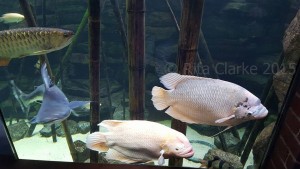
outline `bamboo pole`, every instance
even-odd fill
[[[129,78],[129,103],[130,119],[144,119],[145,91],[145,49],[145,0],[126,0],[126,6],[128,18],[127,28],[128,42],[128,56]]]
[[[102,58],[104,70],[106,84],[108,104],[109,110],[108,108],[109,114],[110,119],[113,119],[113,115],[114,113],[112,104],[111,91],[110,85],[110,81],[108,73],[108,69],[109,69],[107,65],[107,57],[102,51]]]
[[[215,78],[219,78],[216,72],[215,65],[214,67],[212,56],[211,58],[210,52],[207,45],[206,41],[202,32],[201,27],[200,29],[200,38],[199,47],[202,52],[203,52],[206,59],[204,60],[207,60],[207,63],[210,67],[211,72],[210,77]],[[179,32],[180,32],[180,28],[178,24],[177,20],[170,4],[168,0],[165,0],[170,12],[172,18],[178,31]],[[223,133],[219,133],[218,136],[220,140],[222,146],[222,150],[227,151],[228,147],[227,147],[225,138]],[[200,56],[198,51],[196,55],[198,59],[198,62],[202,65],[203,65],[202,58],[201,60]],[[233,133],[237,133],[237,132],[236,128],[233,128],[232,131]],[[202,69],[203,76],[207,76],[204,73],[204,71]],[[220,132],[222,131],[220,130],[219,130]]]
[[[30,6],[27,0],[19,0],[21,6],[26,20],[29,27],[36,27],[37,25],[35,20]],[[77,161],[77,157],[75,148],[73,143],[72,138],[67,126],[66,121],[65,119],[62,123],[66,138],[67,143],[73,160],[75,162]],[[53,75],[48,59],[46,55],[41,55],[39,59],[40,59],[41,66],[43,62],[47,64],[47,69],[52,81],[55,82],[55,78]],[[57,142],[55,128],[54,124],[51,126],[53,142]],[[32,135],[33,130],[34,131],[36,124],[30,126],[28,134]]]
[[[28,0],[19,0],[19,2],[26,20],[28,26],[31,27],[37,27],[37,24],[34,18],[30,4],[26,1]],[[47,69],[50,76],[53,81],[54,79],[51,68],[50,67],[49,62],[47,58],[46,54],[39,56],[40,63],[44,63],[44,61],[47,65]],[[29,129],[27,133],[27,136],[31,136],[36,126],[36,124],[31,124]],[[52,131],[52,136],[53,142],[57,142],[56,133],[57,132],[53,131],[54,127],[53,126],[51,127]]]
[[[90,99],[91,103],[90,112],[90,119],[91,133],[99,130],[99,127],[97,126],[100,121],[99,107],[100,99],[99,87],[100,79],[100,44],[101,40],[100,33],[100,0],[88,0],[88,7],[89,15],[88,19],[89,35],[89,57],[90,63],[89,68],[90,90]],[[93,163],[97,163],[98,161],[98,152],[96,151],[90,151],[90,162]]]
[[[126,71],[127,67],[128,50],[127,36],[125,28],[125,25],[120,11],[119,6],[118,0],[112,0],[110,1],[113,7],[113,10],[115,14],[119,27],[121,36],[122,38],[124,49],[123,55],[122,59],[124,72]],[[125,95],[126,90],[127,89],[123,88],[122,95],[122,102],[125,103],[125,101],[126,93]],[[122,104],[123,116],[123,120],[125,120],[125,115],[126,113],[125,108],[125,104]],[[123,86],[126,86],[126,81],[124,78],[122,81]]]
[[[204,0],[183,0],[183,6],[181,16],[180,26],[180,30],[177,61],[178,73],[188,75],[193,75],[194,65],[198,47],[200,31],[204,2]],[[171,126],[174,129],[186,135],[186,124],[178,120],[172,119]],[[169,166],[182,166],[182,158],[171,158],[169,161]]]
[[[111,3],[113,7],[113,10],[115,14],[119,27],[121,36],[122,38],[124,49],[127,55],[128,51],[128,47],[127,36],[125,28],[125,25],[122,17],[121,14],[119,7],[118,0],[110,0]],[[127,60],[127,57],[125,57],[125,60]]]

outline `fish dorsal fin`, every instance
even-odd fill
[[[44,83],[46,88],[49,88],[53,85],[49,76],[48,73],[46,65],[46,63],[44,63],[41,68],[42,80],[43,78]]]
[[[181,75],[177,73],[169,73],[165,75],[160,78],[161,83],[167,88],[170,89],[176,89],[174,88],[178,85],[177,84],[185,80],[194,79],[204,79],[201,77],[185,75]]]
[[[163,155],[165,152],[166,151],[162,150],[160,151],[160,155],[158,159],[158,165],[163,165],[165,162],[165,157],[164,159]]]
[[[11,59],[9,58],[1,58],[0,61],[0,67],[3,66],[7,66],[9,63]]]
[[[119,125],[125,121],[117,120],[105,120],[98,124],[98,126],[101,126],[107,128],[105,129],[112,130],[110,129]]]

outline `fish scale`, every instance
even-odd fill
[[[263,106],[258,98],[244,88],[236,84],[222,80],[192,76],[182,75],[175,73],[170,73],[161,77],[160,79],[164,86],[171,90],[166,90],[156,86],[152,88],[152,99],[155,109],[162,110],[166,109],[166,113],[174,118],[188,123],[203,124],[219,126],[233,126],[248,120],[258,119],[265,117],[268,113],[267,109]],[[243,106],[239,103],[245,103],[246,107]]]
[[[166,157],[174,156],[181,157],[191,157],[194,153],[191,145],[186,137],[181,133],[177,131],[158,123],[148,121],[140,120],[104,120],[98,126],[105,127],[109,132],[96,132],[89,135],[86,142],[87,147],[93,150],[102,151],[108,151],[106,158],[118,160],[129,163],[140,162],[146,162],[150,160],[159,160],[159,163],[163,164],[163,160],[162,153]]]
[[[213,83],[208,83],[205,81],[196,81],[192,80],[177,86],[176,90],[171,93],[170,97],[175,98],[173,97],[180,98],[180,102],[185,106],[179,108],[181,112],[187,111],[184,107],[189,107],[193,110],[199,110],[202,112],[206,112],[210,111],[208,116],[201,114],[197,111],[198,112],[193,111],[189,111],[188,115],[190,119],[197,119],[201,115],[201,121],[208,124],[214,122],[216,118],[220,118],[226,113],[228,117],[237,100],[242,100],[243,96],[241,97],[237,97],[231,100],[227,100],[222,93],[226,93],[221,88],[217,88]],[[191,88],[194,89],[190,92],[186,93],[186,88]],[[191,100],[188,102],[182,102],[186,100]],[[218,99],[218,103],[214,102]],[[199,86],[203,86],[200,89]],[[173,105],[172,101],[170,104]],[[197,95],[194,94],[197,93]]]
[[[30,55],[39,55],[44,54],[61,49],[70,44],[73,37],[74,33],[71,31],[55,28],[48,28],[32,27],[30,28],[25,28],[15,29],[0,31],[0,66],[6,66],[12,58],[17,58],[24,57]]]

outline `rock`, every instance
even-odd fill
[[[50,125],[46,125],[38,132],[40,133],[42,137],[50,137],[52,134],[51,130],[51,126]],[[61,123],[58,123],[60,124],[55,123],[55,129],[58,129],[61,125]]]
[[[0,96],[1,94],[0,100],[0,104],[3,100],[4,101],[9,98],[10,93],[10,91],[11,93],[10,88],[8,84],[10,83],[5,83],[4,81],[4,84],[1,80],[0,85]]]
[[[78,124],[78,132],[82,134],[86,134],[87,133],[90,131],[90,123],[85,121],[79,121]]]
[[[12,141],[17,141],[23,138],[26,134],[29,128],[24,120],[20,121],[14,124],[8,126],[8,130],[11,137]]]
[[[248,165],[246,169],[255,169],[255,166],[253,165],[249,165],[249,167]]]
[[[238,146],[240,141],[238,138],[234,137],[232,133],[230,132],[224,132],[223,135],[225,139],[226,144],[228,149],[227,151],[231,153],[235,153],[234,154],[239,150],[236,150],[240,147]],[[217,148],[221,149],[222,147],[222,145],[220,141],[219,137],[214,137],[214,144],[215,144]]]
[[[287,29],[286,28],[285,34],[283,40],[284,58],[283,67],[280,71],[273,76],[273,87],[274,85],[275,92],[279,100],[279,105],[281,105],[287,92],[290,85],[291,80],[295,72],[296,66],[299,60],[300,56],[300,48],[299,50],[300,42],[300,11],[299,9],[295,17],[292,21]]]
[[[170,15],[169,11],[164,12],[160,12],[155,11],[148,13],[147,12],[146,18],[148,19],[146,24],[149,25],[154,26],[158,28],[168,27],[168,26],[172,25],[173,27],[170,27],[170,29],[174,29],[174,23],[174,22],[170,16]]]
[[[72,79],[68,80],[65,80],[64,83],[64,91],[66,95],[71,95],[79,97],[89,97],[89,80],[87,79]],[[108,96],[106,80],[105,79],[101,79],[100,82],[100,96],[101,98],[106,97]],[[118,82],[114,80],[110,80],[110,94],[115,93],[121,90],[122,88],[122,87]],[[69,76],[73,76],[73,74],[78,76],[77,71],[80,71],[78,70],[74,70],[76,71],[72,73],[70,72]]]
[[[269,142],[273,129],[275,125],[275,122],[273,122],[263,129],[259,135],[257,137],[253,146],[253,154],[254,164],[255,166],[259,166],[266,150],[268,146]]]
[[[78,127],[77,123],[75,121],[71,120],[67,120],[67,125],[71,135],[73,135],[77,133],[78,129],[77,127]],[[57,131],[57,135],[61,137],[65,137],[65,134],[62,126],[61,126],[55,131]]]
[[[72,53],[71,58],[70,56],[68,60],[70,61],[70,63],[85,64],[89,64],[89,55],[84,53]]]
[[[220,158],[222,160],[227,162],[233,167],[236,169],[243,169],[243,166],[239,159],[239,157],[233,154],[226,152],[223,151],[219,149],[210,149],[206,154],[205,153],[204,160],[213,160],[216,156]]]
[[[155,39],[159,41],[160,40],[164,40],[169,38],[173,38],[172,36],[177,33],[178,33],[178,32],[174,26],[166,27],[162,27],[158,26],[156,27],[152,26],[148,26],[146,30],[146,34],[150,34],[155,36]]]
[[[274,89],[279,101],[279,103],[281,103],[283,102],[291,81],[293,76],[292,76],[293,74],[284,70],[280,70],[280,71],[275,74],[274,73],[273,80]]]
[[[86,161],[89,157],[90,150],[88,149],[87,148],[85,143],[79,140],[76,140],[74,143],[75,149],[77,153],[78,162],[82,162]]]
[[[98,158],[98,163],[103,164],[108,164],[108,160],[105,158],[105,154],[106,153],[103,152],[99,153]]]

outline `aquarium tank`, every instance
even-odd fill
[[[18,158],[36,160],[110,164],[131,164],[165,166],[177,166],[197,168],[221,167],[226,168],[257,168],[262,160],[287,90],[277,84],[276,79],[285,78],[288,83],[292,76],[282,75],[284,66],[292,74],[296,67],[296,62],[290,61],[284,54],[283,39],[287,28],[299,9],[299,2],[292,0],[220,0],[102,0],[98,1],[60,0],[21,0],[17,1],[1,0],[0,7],[1,14],[0,21],[0,107]]]

